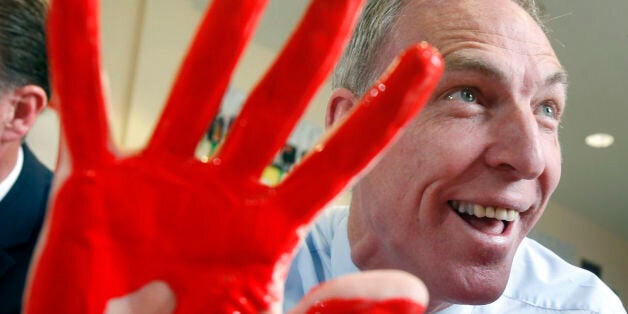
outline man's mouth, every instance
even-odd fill
[[[481,232],[493,235],[502,235],[512,221],[519,220],[519,212],[513,209],[487,206],[460,201],[449,201],[448,204],[453,209],[467,222],[473,227]]]

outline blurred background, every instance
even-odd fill
[[[561,182],[545,214],[531,235],[575,265],[585,267],[595,272],[628,303],[628,143],[628,84],[628,0],[543,0],[538,2],[547,18],[552,44],[569,74],[568,106],[560,133],[563,155],[563,173]],[[133,150],[142,146],[152,131],[183,56],[207,5],[208,0],[104,0],[101,5],[104,67],[109,81],[110,114],[113,136],[117,144],[125,150]],[[238,106],[268,67],[307,7],[308,0],[271,0],[253,42],[249,46],[235,73],[221,115],[225,122],[237,113]],[[289,143],[297,149],[295,156],[277,154],[277,171],[269,174],[270,180],[279,180],[282,172],[298,161],[300,152],[307,150],[323,133],[324,109],[331,88],[326,84],[320,90]],[[58,128],[55,112],[47,109],[27,139],[36,153],[53,169],[56,160]],[[208,126],[208,137],[200,140],[198,154],[201,158],[208,155],[216,144],[211,140],[218,130]],[[341,203],[349,201],[346,192],[335,201]],[[286,160],[291,164],[284,170]]]

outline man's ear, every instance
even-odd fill
[[[4,131],[1,138],[6,141],[21,140],[33,126],[39,113],[44,109],[48,101],[46,93],[41,87],[34,85],[26,85],[14,89],[9,92],[10,106],[12,106],[13,113],[12,117],[8,117],[4,122]]]
[[[338,123],[348,116],[349,112],[357,105],[358,99],[352,92],[347,89],[343,88],[338,88],[333,91],[327,106],[326,113],[325,122],[326,128],[330,128],[333,125]]]

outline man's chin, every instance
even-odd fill
[[[458,291],[458,292],[451,290],[447,298],[442,299],[430,298],[426,312],[427,313],[433,313],[444,309],[454,304],[473,305],[484,305],[492,303],[498,299],[503,293],[504,289],[488,289],[490,290],[478,291]]]
[[[454,293],[450,295],[451,303],[457,304],[480,305],[490,304],[497,300],[503,293],[507,282],[488,284],[484,283],[472,285],[470,288],[464,289],[460,289],[460,291],[449,291]]]
[[[466,268],[461,272],[462,268],[458,268],[458,272],[452,271],[445,281],[430,282],[427,284],[430,297],[430,302],[448,304],[484,305],[492,303],[498,299],[503,293],[508,282],[509,272],[510,268],[493,265],[493,267],[486,267]]]
[[[459,303],[463,304],[476,305],[483,305],[492,303],[498,299],[503,293],[503,288],[502,290],[480,293],[475,293],[466,297]]]
[[[512,265],[512,259],[510,256],[495,258],[487,258],[485,254],[483,259],[469,262],[466,267],[460,266],[454,277],[450,277],[452,283],[454,282],[457,284],[450,284],[450,292],[447,294],[458,304],[481,305],[493,303],[504,293],[510,276]]]

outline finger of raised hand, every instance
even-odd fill
[[[327,314],[362,314],[371,313],[418,314],[423,313],[428,302],[428,292],[422,281],[408,273],[396,270],[376,270],[347,275],[326,282],[310,291],[290,313]]]
[[[185,157],[192,156],[199,140],[217,111],[237,62],[242,52],[253,33],[262,11],[268,0],[215,0],[205,16],[182,66],[155,131],[147,147],[147,152],[161,153],[166,152]]]
[[[291,173],[277,189],[275,201],[280,203],[279,208],[298,209],[286,214],[296,216],[295,223],[306,223],[317,210],[323,206],[342,190],[350,180],[369,164],[413,117],[420,111],[438,82],[442,73],[443,63],[439,53],[424,43],[411,48],[399,57],[384,76],[365,96],[350,117],[321,144],[315,146],[312,153],[298,166]]]
[[[111,157],[108,147],[110,143],[104,91],[102,84],[98,6],[98,1],[93,0],[87,1],[53,0],[51,4],[48,20],[49,42],[49,55],[51,62],[51,76],[56,98],[60,111],[60,118],[71,156],[80,156],[80,158],[72,158],[72,165],[77,168],[84,168],[90,165],[95,165]]]
[[[364,1],[360,0],[319,0],[312,3],[298,28],[272,67],[251,94],[240,115],[236,120],[227,138],[220,151],[219,157],[223,165],[236,169],[242,174],[252,176],[256,179],[284,144],[289,134],[304,111],[318,88],[323,82],[330,72],[348,40]]]

